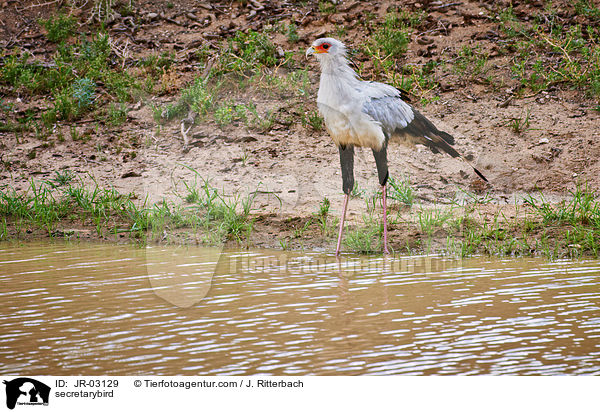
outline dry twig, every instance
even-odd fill
[[[15,9],[19,12],[29,9],[37,7],[42,7],[50,5],[57,3],[62,2],[62,0],[54,0],[44,3],[35,3],[31,5],[24,7],[20,9]]]

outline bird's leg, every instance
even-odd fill
[[[351,145],[340,145],[339,148],[340,160],[343,184],[343,191],[345,195],[342,214],[341,218],[338,238],[336,250],[336,256],[339,256],[346,212],[350,193],[352,192],[354,185],[353,163],[354,155],[354,147]]]
[[[349,194],[345,194],[342,213],[340,223],[337,244],[335,256],[339,256],[341,247],[341,244],[344,226],[345,218],[347,207],[349,196]]]
[[[387,141],[380,150],[373,149],[373,152],[377,166],[379,182],[382,188],[382,197],[383,217],[384,233],[383,246],[383,250],[384,254],[389,254],[387,243],[387,199],[386,186],[389,175],[387,160]]]
[[[387,238],[387,207],[386,203],[387,197],[386,191],[386,187],[385,183],[382,187],[382,195],[383,217],[383,227],[384,231],[383,236],[383,253],[385,254],[389,254]]]

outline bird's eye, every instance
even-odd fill
[[[324,43],[322,46],[323,49],[327,50],[330,46],[328,43]]]

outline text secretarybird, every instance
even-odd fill
[[[353,161],[354,157],[354,146],[367,147],[372,149],[376,162],[379,180],[382,190],[384,253],[389,253],[387,245],[387,222],[386,185],[388,177],[387,146],[390,139],[397,137],[415,144],[423,144],[436,153],[441,150],[455,157],[462,157],[453,147],[454,139],[450,134],[439,130],[427,119],[410,105],[402,100],[400,91],[390,85],[371,81],[362,81],[350,66],[346,56],[346,46],[341,42],[332,38],[319,38],[306,50],[306,56],[315,55],[320,64],[321,74],[317,102],[319,112],[323,116],[326,127],[339,149],[343,183],[344,201],[335,255],[339,255],[346,211],[349,197],[354,185]],[[488,181],[477,169],[473,168],[476,174],[484,180]]]

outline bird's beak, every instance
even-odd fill
[[[307,49],[305,54],[306,58],[307,58],[312,55],[314,54],[315,50],[316,49],[312,46]]]

